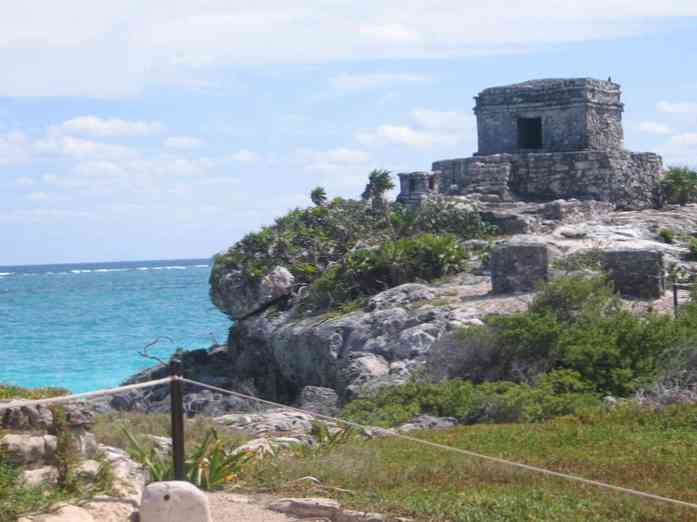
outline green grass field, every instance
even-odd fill
[[[411,517],[421,521],[655,521],[680,521],[697,520],[697,510],[686,509],[506,467],[392,438],[356,441],[313,454],[286,454],[250,473],[248,479],[256,486],[281,494],[311,494],[336,497],[355,508]],[[440,432],[420,432],[417,436],[439,443],[540,466],[614,484],[697,503],[697,406],[680,406],[655,413],[627,407],[610,413],[600,413],[578,418],[562,418],[541,424],[508,424],[467,426]],[[307,475],[317,477],[326,488],[319,488],[294,480]],[[330,488],[346,489],[354,493],[342,493]]]

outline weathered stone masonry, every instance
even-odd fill
[[[651,153],[633,153],[623,149],[622,110],[619,85],[612,82],[588,79],[535,80],[509,86],[485,89],[476,98],[475,113],[477,117],[479,152],[470,158],[435,161],[430,172],[400,174],[401,188],[399,200],[409,205],[418,205],[422,198],[433,192],[457,195],[476,195],[488,201],[548,201],[571,198],[612,202],[616,209],[637,209],[661,206],[659,182],[662,166],[661,156]]]

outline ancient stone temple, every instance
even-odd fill
[[[485,89],[477,96],[474,111],[477,117],[478,151],[473,157],[435,161],[430,172],[399,173],[401,189],[398,200],[410,205],[418,205],[423,198],[434,192],[453,195],[472,195],[484,201],[550,201],[560,199],[596,200],[610,202],[617,209],[635,209],[659,207],[661,203],[659,180],[663,165],[660,156],[652,153],[632,153],[623,148],[621,89],[619,85],[610,81],[581,78],[534,80],[512,85]]]

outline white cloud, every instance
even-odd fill
[[[236,152],[228,155],[228,158],[233,161],[245,163],[249,163],[257,161],[259,159],[257,154],[251,151],[244,149]]]
[[[655,122],[646,121],[648,122],[641,122],[637,127],[638,130],[643,133],[655,135],[669,135],[673,132],[671,128],[667,125]]]
[[[424,40],[424,35],[418,30],[399,24],[383,24],[381,25],[368,25],[360,26],[358,30],[359,34],[369,39],[388,44],[395,44],[416,43]]]
[[[672,143],[679,146],[697,147],[697,133],[684,133],[682,134],[674,135],[671,139]]]
[[[32,201],[45,201],[49,199],[49,195],[45,192],[33,192],[27,195],[27,199],[31,200]]]
[[[410,124],[384,124],[371,131],[360,131],[355,134],[355,139],[364,146],[375,146],[390,143],[418,148],[430,148],[435,146],[452,147],[473,139],[475,132],[475,118],[471,115],[453,111],[438,111],[419,108],[411,111],[409,115]]]
[[[657,111],[659,112],[671,114],[697,114],[697,103],[689,102],[675,102],[661,101],[657,103]]]
[[[114,136],[146,136],[158,133],[162,130],[162,126],[159,122],[126,120],[115,118],[105,119],[95,116],[87,115],[74,118],[64,122],[61,126],[64,131],[103,137]]]
[[[0,165],[6,165],[24,162],[30,158],[30,142],[24,133],[17,131],[13,131],[5,134],[0,134]]]
[[[697,131],[690,133],[682,133],[673,135],[664,143],[656,147],[656,151],[663,156],[665,165],[689,165],[697,168]]]
[[[417,147],[430,147],[439,139],[435,134],[414,129],[408,126],[390,125],[381,125],[377,131],[377,136],[385,139],[390,142],[405,145]]]
[[[202,140],[194,137],[186,136],[173,136],[167,138],[164,143],[165,147],[175,149],[188,149],[188,150],[200,148],[203,144]]]
[[[57,134],[53,134],[34,143],[34,149],[38,154],[63,156],[77,159],[100,158],[108,158],[117,159],[132,158],[138,156],[138,152],[132,148],[120,145],[110,144],[69,136],[64,136]]]
[[[344,73],[330,78],[329,82],[332,87],[339,90],[348,91],[357,91],[373,89],[395,84],[416,83],[421,83],[431,81],[428,76],[413,74],[401,73],[397,74],[391,73],[353,74]]]
[[[17,177],[15,181],[17,185],[22,186],[32,186],[36,183],[35,182],[32,178],[25,176],[19,176],[21,177]]]
[[[364,1],[322,3],[320,8],[303,0],[269,0],[257,4],[241,0],[211,0],[204,3],[165,0],[106,2],[87,0],[65,0],[61,2],[5,2],[0,23],[0,66],[3,72],[0,95],[35,95],[118,96],[131,95],[163,82],[177,84],[197,73],[197,80],[208,82],[207,72],[229,65],[313,64],[366,59],[436,59],[492,53],[508,53],[565,43],[625,37],[668,27],[678,17],[697,16],[697,4],[692,0],[676,0],[660,3],[651,0],[621,1],[588,0],[582,3],[536,0],[514,3],[507,0],[494,0],[484,3],[444,0],[437,3],[384,0],[377,4]]]
[[[336,148],[324,151],[320,151],[305,149],[298,150],[297,154],[303,161],[307,161],[310,167],[318,168],[324,166],[331,168],[346,166],[365,164],[370,160],[370,155],[366,152],[358,149],[342,148]]]

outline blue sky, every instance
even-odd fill
[[[408,1],[228,1],[125,0],[118,2],[67,0],[60,2],[18,2],[4,6],[0,27],[0,265],[193,257],[208,257],[289,209],[309,204],[308,192],[319,184],[332,196],[358,195],[371,168],[386,168],[395,171],[428,169],[433,160],[468,156],[475,151],[476,132],[471,109],[475,94],[485,87],[544,77],[611,77],[623,86],[625,145],[631,150],[660,152],[667,164],[697,164],[697,2],[688,2],[530,0],[526,2]]]

